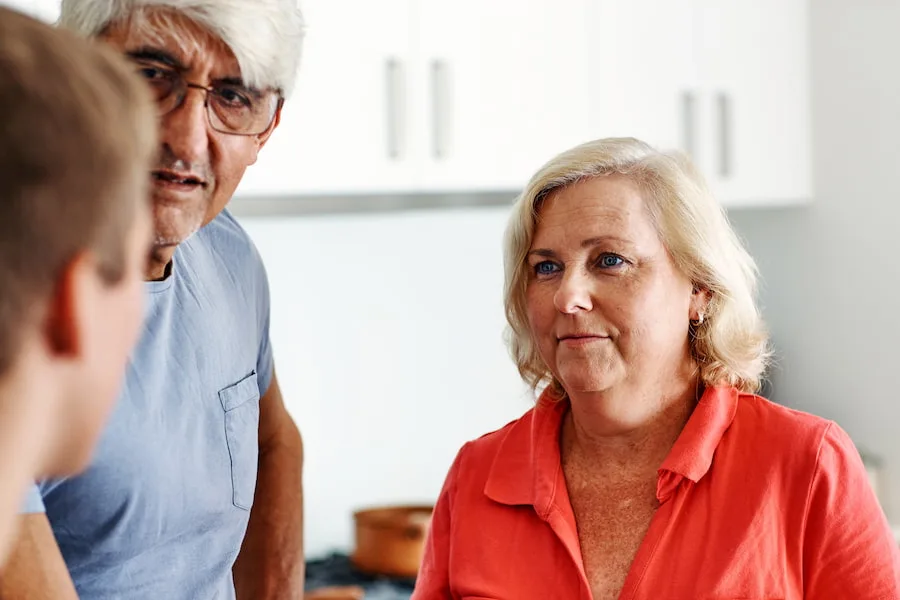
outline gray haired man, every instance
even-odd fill
[[[302,598],[302,438],[284,406],[275,375],[269,337],[269,299],[266,275],[253,243],[225,208],[241,179],[279,123],[283,100],[294,84],[304,27],[295,0],[63,0],[60,24],[85,36],[100,38],[129,57],[154,92],[160,115],[160,153],[152,174],[155,241],[145,284],[148,295],[147,319],[126,374],[124,389],[90,467],[82,476],[37,482],[22,518],[21,533],[2,582],[2,598],[71,598],[76,592],[84,600],[164,600]]]

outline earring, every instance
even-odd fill
[[[698,327],[703,324],[704,320],[704,312],[703,314],[702,312],[698,314],[698,318],[690,320],[691,325],[695,326],[693,327]]]

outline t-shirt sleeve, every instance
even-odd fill
[[[866,474],[860,455],[847,434],[835,424],[831,424],[822,439],[810,490],[804,539],[804,598],[826,600],[841,598],[864,600],[900,598],[900,551]]]
[[[270,325],[271,303],[267,273],[261,258],[254,246],[254,252],[257,263],[257,306],[259,342],[256,371],[261,396],[265,394],[271,383],[274,370],[273,352],[270,337]]]
[[[34,484],[29,487],[20,510],[20,514],[45,513],[45,507],[40,489],[37,484]]]

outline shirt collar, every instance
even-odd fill
[[[738,389],[730,387],[709,387],[705,391],[681,433],[658,471],[657,497],[660,502],[667,500],[684,478],[697,484],[706,474],[711,466],[715,452],[725,433],[732,423],[736,414],[739,395]]]
[[[556,400],[546,389],[537,402],[535,408],[513,424],[500,444],[483,492],[494,501],[509,505],[533,505],[539,514],[545,515],[549,512],[561,481],[560,473],[561,465],[559,446],[559,436],[562,419],[568,408],[568,402]],[[658,472],[657,496],[661,503],[667,500],[684,478],[697,483],[709,471],[716,449],[736,414],[739,391],[730,387],[708,387]]]
[[[568,408],[568,401],[558,400],[546,389],[538,399],[535,408],[513,424],[500,445],[483,491],[487,496],[497,502],[510,505],[533,505],[539,514],[546,514],[550,507],[559,483],[561,464],[559,445],[559,435],[562,419]]]

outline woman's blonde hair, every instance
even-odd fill
[[[564,152],[552,159],[535,174],[515,203],[505,235],[505,309],[509,325],[508,342],[511,354],[523,379],[535,388],[545,383],[564,394],[562,387],[540,356],[528,322],[526,306],[526,289],[529,279],[527,256],[532,244],[542,203],[552,193],[582,180],[616,174],[627,177],[639,187],[660,237],[676,265],[697,287],[711,293],[702,324],[690,324],[690,344],[703,383],[707,385],[730,385],[747,392],[757,392],[769,359],[768,335],[756,303],[757,267],[730,225],[722,207],[713,197],[704,180],[688,158],[680,153],[659,151],[644,142],[631,138],[610,138],[588,142]]]

